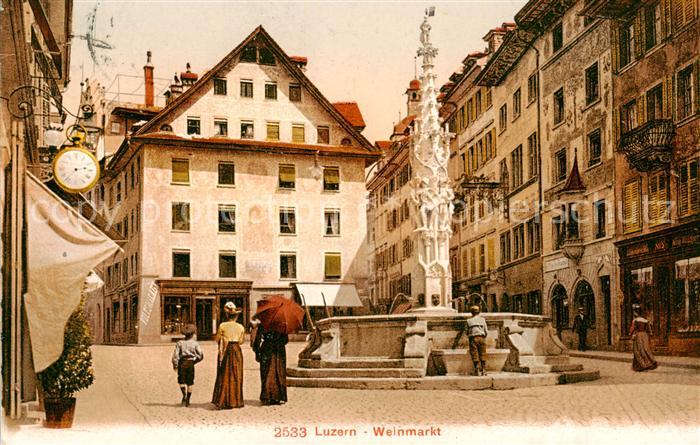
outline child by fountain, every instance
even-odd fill
[[[479,306],[471,306],[470,310],[472,317],[467,320],[467,325],[469,341],[469,349],[474,367],[474,375],[486,375],[486,368],[485,358],[486,348],[485,339],[487,335],[487,325],[485,319],[480,315],[480,310]]]

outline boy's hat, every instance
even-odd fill
[[[475,313],[480,313],[480,307],[475,305],[470,307],[470,312],[474,314]]]

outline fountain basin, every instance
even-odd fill
[[[473,364],[468,349],[435,349],[431,352],[438,375],[442,375],[443,370],[445,375],[449,376],[466,375],[473,375],[474,371]],[[487,349],[485,358],[487,372],[501,372],[510,353],[510,349]]]

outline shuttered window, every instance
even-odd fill
[[[696,14],[696,4],[697,0],[671,0],[672,4],[672,20],[674,24],[674,28],[677,30],[682,28],[690,23],[694,18]]]
[[[650,226],[653,226],[669,222],[668,191],[666,174],[663,172],[649,176],[648,193],[648,214]]]
[[[324,275],[325,279],[339,279],[341,276],[341,253],[325,253],[324,258]]]
[[[493,270],[496,266],[495,261],[495,242],[494,238],[489,238],[487,241],[487,248],[488,266],[489,270]]]
[[[469,263],[468,248],[464,247],[461,252],[461,277],[465,277],[469,276],[469,272],[468,267]]]
[[[186,159],[172,159],[172,182],[185,184],[189,183],[189,161]]]
[[[305,142],[305,128],[303,124],[294,124],[292,127],[292,141],[296,143],[301,143]]]
[[[279,166],[279,188],[294,189],[295,187],[295,166],[283,164]]]
[[[323,167],[323,187],[324,191],[339,191],[339,167]]]
[[[680,167],[678,198],[678,206],[679,216],[683,217],[700,212],[700,181],[698,177],[698,160],[696,159],[683,163]]]
[[[476,248],[471,246],[470,251],[470,271],[472,276],[477,274],[477,265]]]
[[[624,233],[630,233],[641,229],[640,204],[640,181],[636,179],[625,184],[623,188],[623,229]]]

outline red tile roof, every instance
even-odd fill
[[[409,126],[412,124],[416,117],[415,115],[409,115],[404,118],[398,123],[394,126],[394,134],[405,134]]]
[[[332,104],[335,109],[354,127],[364,129],[366,125],[357,103],[355,102],[337,102]]]
[[[308,62],[308,58],[303,56],[289,56],[290,60],[298,64],[306,65]]]
[[[375,146],[384,152],[388,151],[392,145],[394,143],[391,141],[387,141],[383,140],[381,141],[375,141]]]

